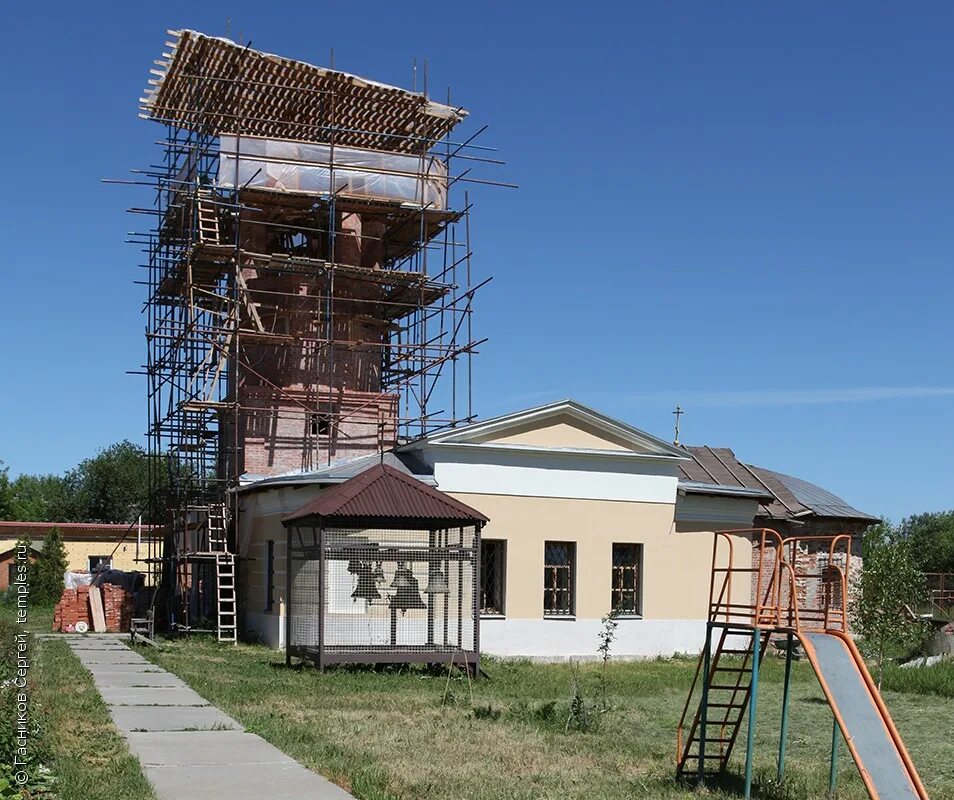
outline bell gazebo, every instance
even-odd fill
[[[488,519],[477,510],[382,462],[338,485],[324,490],[314,499],[282,520],[286,530],[286,664],[294,657],[313,660],[320,669],[335,663],[455,663],[476,673],[479,660],[479,575],[480,531]]]

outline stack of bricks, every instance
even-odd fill
[[[53,631],[73,631],[79,621],[85,622],[91,632],[94,628],[89,601],[89,586],[82,586],[75,589],[65,589],[54,610]],[[133,613],[133,596],[120,586],[105,584],[101,590],[107,632],[125,632],[129,630]]]
[[[120,586],[109,584],[101,586],[107,632],[129,632],[133,615],[133,596]]]
[[[65,589],[54,610],[53,631],[72,631],[77,623],[81,621],[86,623],[89,630],[93,630],[92,619],[88,600],[89,586],[82,586],[75,589]]]

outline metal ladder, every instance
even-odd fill
[[[743,720],[746,716],[751,689],[752,658],[756,657],[761,665],[770,639],[760,629],[723,627],[717,647],[711,658],[708,676],[703,675],[702,696],[687,739],[679,758],[677,774],[682,779],[715,776],[725,771]],[[743,649],[727,647],[729,636],[749,639],[749,644]],[[733,658],[723,657],[741,657],[741,662]]]
[[[197,193],[197,209],[199,241],[208,244],[220,244],[219,220],[217,208],[210,189],[198,188]]]
[[[218,641],[235,643],[237,639],[237,619],[235,573],[235,561],[233,553],[217,553],[216,558],[217,627],[217,635]]]

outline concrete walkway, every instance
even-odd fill
[[[232,800],[259,800],[270,796],[291,800],[353,800],[352,795],[309,770],[256,735],[245,732],[241,725],[212,705],[175,676],[154,665],[127,646],[125,637],[95,636],[62,637],[92,675],[95,684],[107,704],[114,723],[126,739],[131,752],[138,757],[144,773],[162,800],[212,800],[223,797]]]

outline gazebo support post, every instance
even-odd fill
[[[480,627],[479,623],[481,600],[481,588],[480,584],[481,566],[481,545],[480,547],[482,525],[478,523],[475,527],[474,548],[474,557],[472,561],[473,613],[474,635],[475,652],[474,673],[475,678],[480,677]]]
[[[457,562],[458,566],[457,619],[458,620],[457,643],[458,650],[463,650],[463,627],[462,623],[463,603],[463,542],[464,530],[461,526],[458,530],[459,534],[459,545]]]
[[[435,648],[435,601],[433,593],[427,593],[427,647]],[[436,531],[430,529],[428,536],[429,550],[432,554],[436,543]],[[431,577],[434,573],[431,562],[432,561],[428,561],[428,585],[430,585]],[[431,554],[430,558],[434,558]]]
[[[286,526],[285,582],[285,592],[284,605],[285,615],[284,624],[285,634],[284,638],[286,667],[291,667],[291,642],[290,638],[291,626],[291,611],[292,607],[291,596],[292,579],[291,576],[291,546],[292,528]]]
[[[438,542],[442,544],[444,556],[441,563],[444,573],[449,583],[450,580],[449,567],[450,562],[447,557],[447,551],[449,543],[449,530],[446,528],[438,533]],[[450,644],[449,637],[449,591],[443,595],[443,644],[446,648]]]
[[[323,673],[325,664],[325,630],[326,596],[325,561],[325,549],[324,524],[317,528],[317,541],[319,553],[319,570],[318,581],[319,603],[318,628],[318,671]]]

